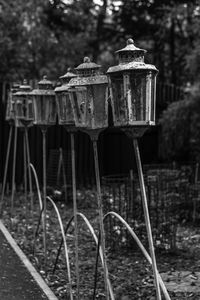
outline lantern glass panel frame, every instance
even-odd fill
[[[133,71],[121,72],[117,72],[109,75],[110,79],[111,102],[113,110],[113,117],[114,125],[118,127],[121,126],[140,126],[155,125],[155,103],[156,99],[155,95],[156,91],[156,73],[154,72],[141,70]]]
[[[74,114],[74,118],[76,127],[81,128],[92,130],[99,129],[103,129],[108,127],[108,105],[107,101],[108,97],[108,83],[102,83],[100,84],[92,84],[80,86],[76,86],[69,89],[70,99],[72,106]]]
[[[74,114],[73,111],[70,99],[69,93],[66,89],[66,91],[60,91],[56,92],[56,99],[58,114],[58,123],[61,125],[71,126],[75,126]]]
[[[56,124],[57,112],[55,99],[55,95],[49,94],[45,94],[47,95],[40,93],[42,94],[33,94],[33,98],[34,118],[34,124],[39,125],[47,125],[49,126],[54,125]]]

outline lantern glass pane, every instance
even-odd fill
[[[108,126],[108,120],[107,95],[107,84],[101,84],[97,85],[94,85],[90,88],[92,88],[92,92],[93,98],[92,100],[94,104],[94,118],[95,124],[92,126],[95,126],[95,128],[103,128]]]
[[[112,100],[113,116],[115,126],[127,125],[127,112],[126,103],[124,97],[124,88],[123,75],[119,73],[117,73],[111,75],[111,93],[112,97],[111,98]]]
[[[137,121],[146,121],[146,119],[148,119],[147,113],[148,109],[146,101],[147,94],[146,85],[146,75],[141,73],[131,73],[129,77],[129,75],[125,75],[124,77],[125,89],[126,94],[129,113],[129,122],[131,123]]]
[[[57,93],[56,96],[58,111],[59,124],[63,124],[67,125],[67,124],[71,125],[74,124],[74,117],[70,100],[69,95],[69,93],[65,92],[61,92],[63,93]]]
[[[24,104],[24,100],[23,97],[17,97],[16,102],[16,118],[23,118],[24,116],[25,108]]]
[[[29,120],[33,120],[34,119],[33,108],[33,103],[32,99],[29,98],[28,100],[28,104],[27,119]]]
[[[34,109],[35,119],[35,123],[41,125],[54,125],[56,121],[56,107],[55,98],[54,96],[46,95],[36,95],[38,96],[34,96]]]
[[[70,94],[70,98],[74,112],[75,124],[78,127],[86,127],[87,125],[88,120],[86,116],[87,116],[87,106],[86,108],[87,102],[87,89],[84,87],[80,88],[71,89]]]
[[[5,116],[6,120],[10,120],[12,117],[12,96],[11,92],[9,92],[7,101],[6,112],[6,118]]]

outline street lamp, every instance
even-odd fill
[[[44,233],[44,247],[45,267],[46,265],[46,258],[47,260],[46,253],[46,136],[47,128],[52,125],[56,124],[56,120],[57,112],[56,107],[55,94],[52,82],[48,80],[45,75],[42,80],[38,82],[38,88],[33,90],[29,95],[31,96],[33,101],[34,117],[34,124],[39,126],[42,132],[43,146],[43,199]]]
[[[101,74],[100,69],[101,66],[95,63],[90,61],[89,57],[85,57],[83,63],[79,65],[76,69],[77,73],[77,77],[71,79],[69,83],[71,87],[69,90],[70,99],[71,101],[74,114],[75,123],[76,127],[85,132],[89,135],[91,139],[93,144],[94,154],[95,172],[97,189],[97,194],[99,218],[100,233],[101,239],[101,244],[103,256],[104,270],[104,277],[106,292],[106,299],[109,299],[107,279],[108,277],[108,273],[106,261],[105,248],[105,236],[103,222],[103,218],[102,201],[100,181],[98,157],[97,144],[98,137],[100,132],[105,129],[108,125],[108,88],[107,90],[108,83],[107,76]]]
[[[155,102],[156,98],[155,94],[156,88],[156,76],[158,72],[155,66],[150,64],[145,64],[144,59],[145,50],[135,47],[134,43],[132,39],[128,39],[126,47],[117,51],[119,58],[119,64],[115,66],[110,67],[107,72],[108,76],[111,99],[114,126],[121,128],[128,136],[132,138],[134,147],[138,171],[145,219],[151,255],[157,298],[159,300],[161,299],[158,275],[155,256],[149,215],[145,188],[141,162],[137,138],[141,137],[149,127],[155,125]]]
[[[75,126],[74,115],[72,107],[70,100],[68,91],[70,87],[69,81],[77,76],[71,72],[70,67],[66,74],[60,77],[61,82],[61,86],[55,88],[56,97],[56,101],[58,114],[58,120],[59,124],[65,128],[70,134],[71,144],[71,151],[72,173],[72,178],[73,200],[73,209],[75,228],[75,259],[76,261],[75,266],[76,270],[77,290],[77,299],[79,299],[79,273],[79,269],[78,246],[78,233],[77,210],[76,187],[76,181],[75,158],[75,147],[74,143],[75,133],[77,130]]]

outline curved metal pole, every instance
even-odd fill
[[[13,215],[14,205],[14,200],[15,184],[15,180],[16,164],[16,159],[17,143],[18,130],[17,126],[15,126],[14,135],[14,143],[13,156],[13,160],[12,177],[12,184],[11,201],[11,216]]]
[[[37,227],[34,235],[33,252],[34,254],[35,252],[35,240],[37,236],[37,234],[39,227],[41,218],[42,216],[43,233],[43,244],[45,248],[46,239],[45,241],[46,236],[44,236],[44,221],[43,206],[41,194],[40,192],[38,178],[34,167],[31,163],[30,165],[30,168],[32,171],[35,179],[37,192],[39,201],[40,209],[40,213]]]
[[[28,128],[29,127],[25,126],[25,133],[26,145],[27,161],[28,168],[29,184],[30,191],[31,203],[31,212],[33,212],[33,207],[34,203],[33,198],[33,194],[32,179],[31,173],[30,162],[30,152],[29,143],[28,132]]]
[[[98,246],[98,239],[92,226],[86,217],[81,213],[77,213],[77,216],[79,216],[83,219],[92,235],[93,238],[97,246]],[[111,300],[115,300],[111,284],[109,278],[107,278],[107,282],[110,296]],[[63,241],[62,239],[57,253],[57,255],[56,260],[55,260],[53,272],[55,272],[56,266],[62,245]],[[67,234],[67,232],[74,218],[74,216],[73,216],[68,223],[65,230],[65,234]],[[100,245],[100,255],[102,266],[103,267],[104,267],[103,258],[102,248]]]
[[[77,212],[77,208],[76,189],[76,179],[75,160],[75,153],[74,136],[74,132],[72,132],[70,133],[71,143],[71,150],[72,168],[72,179],[73,197],[73,210],[74,214],[75,230],[75,269],[76,273],[77,289],[77,299],[79,299],[80,295],[80,287],[79,268],[79,264],[78,245],[78,231]]]
[[[53,200],[48,196],[47,197],[47,198],[52,204],[56,212],[58,219],[62,235],[62,238],[64,242],[65,253],[65,257],[67,266],[68,276],[69,285],[70,295],[70,300],[73,300],[72,285],[71,277],[70,266],[68,253],[68,249],[65,235],[64,229],[61,218],[59,211]]]
[[[146,192],[145,187],[144,180],[140,155],[137,138],[136,140],[134,137],[133,142],[137,166],[139,178],[142,201],[144,214],[146,226],[148,239],[150,252],[152,260],[152,266],[154,277],[155,286],[156,290],[157,300],[161,300],[161,295],[160,291],[159,282],[157,274],[158,274],[154,248],[153,243],[152,233],[151,229],[149,213],[148,208]]]
[[[141,250],[148,262],[152,265],[152,260],[148,253],[139,239],[133,230],[130,226],[120,215],[115,212],[109,212],[105,215],[104,216],[104,220],[109,216],[111,215],[116,217],[127,229],[133,238],[134,239]],[[166,300],[171,300],[171,299],[160,275],[157,269],[157,275],[159,282],[160,286],[162,290]]]
[[[13,130],[13,125],[10,125],[9,134],[9,138],[8,140],[7,151],[5,164],[4,173],[2,189],[1,199],[0,210],[0,215],[2,214],[2,210],[4,198],[5,192],[6,182],[8,167],[8,163],[10,154],[11,142]]]
[[[105,247],[105,235],[103,221],[103,216],[102,199],[101,190],[100,179],[99,168],[98,155],[97,144],[97,140],[96,138],[92,139],[94,154],[95,172],[96,179],[97,193],[98,211],[99,215],[99,219],[101,242],[103,258],[103,262],[104,268],[103,267],[104,273],[104,278],[106,293],[106,299],[110,300],[109,299],[108,288],[107,282],[108,276],[108,272],[106,260]]]

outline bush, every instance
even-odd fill
[[[190,94],[185,95],[185,99],[181,101],[175,102],[169,105],[167,109],[163,113],[159,121],[159,125],[161,126],[160,145],[160,154],[163,159],[168,160],[175,160],[179,161],[192,160],[200,160],[200,95],[196,87],[193,87]]]

